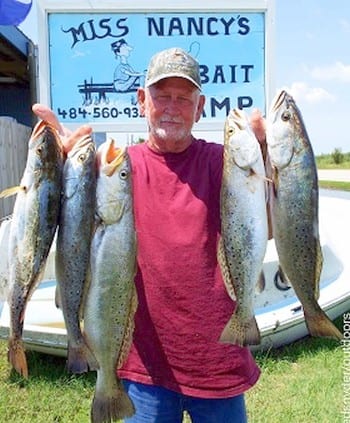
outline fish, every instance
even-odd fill
[[[10,287],[9,288],[8,271],[8,253],[7,255],[8,247],[8,242],[11,223],[11,216],[8,216],[0,220],[0,251],[4,252],[0,256],[0,302],[6,301]]]
[[[58,223],[62,176],[64,159],[63,146],[56,130],[48,122],[40,121],[35,126],[28,143],[28,154],[25,169],[17,193],[12,216],[9,238],[8,262],[9,268],[9,284],[11,288],[9,294],[10,321],[8,345],[8,359],[14,370],[24,377],[28,379],[28,368],[22,336],[26,307],[34,290],[40,281],[49,251],[52,244]]]
[[[319,233],[319,198],[317,169],[313,150],[301,112],[292,96],[285,90],[280,90],[273,101],[268,116],[266,124],[266,132],[267,150],[272,169],[270,197],[272,230],[281,269],[292,286],[302,305],[306,323],[309,333],[313,336],[341,339],[342,335],[318,304],[320,279],[323,263],[323,257]]]
[[[97,377],[94,396],[91,407],[91,422],[96,423],[109,422],[131,416],[135,411],[134,405],[126,392],[116,372],[127,356],[131,343],[134,326],[134,316],[137,306],[137,298],[134,280],[136,272],[136,235],[134,223],[132,191],[131,168],[130,160],[126,149],[119,148],[115,145],[115,141],[111,139],[102,144],[97,151],[97,167],[98,171],[96,193],[96,226],[91,245],[91,279],[84,310],[84,332],[89,346],[98,361]]]
[[[218,261],[220,265],[223,278],[228,294],[236,303],[235,309],[220,338],[221,342],[236,344],[240,346],[257,345],[261,342],[261,337],[254,313],[253,305],[255,289],[263,274],[262,270],[268,236],[266,197],[266,178],[263,158],[260,146],[250,126],[246,114],[241,110],[232,108],[226,119],[224,129],[224,147],[223,172],[220,196],[221,235],[218,246]]]
[[[63,170],[61,203],[59,224],[58,228],[56,246],[55,264],[58,296],[56,294],[56,302],[62,310],[64,318],[68,341],[67,370],[72,373],[80,374],[97,368],[96,360],[87,346],[82,333],[81,324],[84,294],[89,282],[88,274],[90,259],[90,247],[94,223],[96,192],[96,184],[95,145],[90,135],[86,135],[77,141],[67,155]]]

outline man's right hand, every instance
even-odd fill
[[[66,153],[70,151],[76,142],[83,137],[92,133],[92,128],[88,125],[83,125],[78,128],[73,132],[63,126],[59,121],[57,117],[53,111],[48,107],[44,105],[40,104],[33,104],[32,109],[35,114],[39,119],[44,120],[51,124],[58,132],[60,136]]]

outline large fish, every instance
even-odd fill
[[[246,116],[243,111],[233,108],[226,119],[224,131],[224,160],[221,193],[221,238],[218,250],[218,258],[227,290],[232,299],[236,299],[236,308],[221,336],[220,341],[237,344],[241,346],[260,344],[260,334],[254,314],[253,305],[254,292],[262,271],[262,265],[266,249],[268,234],[265,190],[266,192],[265,170],[260,146],[250,127]]]
[[[313,152],[301,114],[294,100],[286,91],[282,90],[275,98],[268,117],[267,126],[267,135],[268,153],[272,168],[272,178],[273,182],[271,200],[271,209],[273,233],[281,267],[292,285],[303,307],[307,327],[311,335],[330,337],[341,339],[341,334],[318,304],[320,275],[322,269],[323,259],[319,236],[318,207],[318,186],[317,171]]]
[[[130,162],[126,150],[115,148],[113,139],[102,144],[97,153],[98,170],[97,185],[97,226],[92,240],[91,251],[91,282],[84,311],[84,329],[88,343],[98,362],[97,378],[94,397],[91,412],[91,419],[93,423],[109,422],[129,416],[134,413],[134,407],[116,374],[116,370],[127,355],[131,343],[135,312],[137,303],[134,282],[136,263],[136,238],[134,226]]]
[[[9,282],[11,289],[9,295],[10,317],[10,329],[8,347],[8,358],[14,369],[24,377],[28,377],[27,363],[22,338],[23,326],[26,306],[40,279],[54,236],[58,222],[62,172],[64,159],[61,142],[55,129],[42,120],[35,127],[29,141],[27,161],[23,176],[19,186],[12,216],[9,243]]]
[[[83,301],[84,288],[88,284],[87,280],[90,257],[90,246],[94,221],[96,188],[95,144],[89,135],[78,140],[68,154],[64,166],[61,208],[56,247],[56,272],[59,296],[59,304],[63,312],[68,341],[68,352],[67,369],[73,373],[82,373],[92,369],[96,369],[96,364],[91,353],[88,349],[81,330],[81,312]]]

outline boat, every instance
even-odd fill
[[[350,262],[348,242],[350,238],[350,226],[347,219],[350,214],[350,195],[334,197],[329,190],[321,190],[319,205],[320,237],[324,260],[320,283],[320,294],[319,303],[322,308],[332,320],[350,310]],[[308,335],[302,307],[293,290],[284,280],[280,271],[274,240],[269,240],[263,266],[265,277],[265,289],[261,292],[255,294],[255,314],[262,338],[261,345],[252,347],[253,350],[265,350],[282,346],[293,342]],[[67,356],[67,336],[62,313],[55,305],[55,242],[50,251],[43,278],[28,304],[25,315],[23,338],[26,349],[59,356]],[[9,308],[5,298],[4,289],[0,290],[0,338],[7,339],[9,331]],[[0,246],[2,252],[6,249],[10,223],[9,219],[2,222],[0,229]],[[0,287],[6,287],[7,265],[4,253],[0,261]]]

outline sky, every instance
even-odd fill
[[[293,96],[301,110],[309,137],[316,155],[332,153],[336,147],[343,152],[350,152],[350,139],[348,122],[350,118],[350,5],[349,0],[275,0],[274,44],[272,56],[276,91],[282,88],[287,89]],[[27,18],[20,26],[21,30],[36,44],[37,40],[36,8],[34,4]]]

